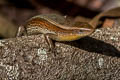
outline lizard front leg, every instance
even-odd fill
[[[50,33],[47,34],[43,34],[44,37],[47,42],[47,43],[49,46],[50,50],[52,50],[56,47],[55,46],[53,43],[51,36],[53,34],[48,34]]]

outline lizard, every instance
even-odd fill
[[[93,33],[96,29],[98,23],[101,18],[106,16],[111,17],[120,17],[120,7],[112,9],[111,9],[107,11],[105,11],[101,13],[94,17],[91,21],[87,23],[88,22],[75,22],[73,25],[69,26],[60,24],[47,17],[42,15],[38,15],[33,17],[27,21],[25,25],[20,27],[17,36],[19,36],[24,32],[26,33],[24,34],[30,35],[42,33],[44,36],[48,44],[51,49],[54,47],[53,44],[52,40],[59,41],[72,41],[77,40],[84,37],[88,36]]]
[[[120,7],[116,7],[118,8],[114,8],[103,12],[94,17],[90,22],[76,22],[72,25],[63,25],[57,22],[52,19],[51,20],[50,14],[46,15],[38,15],[31,18],[22,26],[19,27],[17,32],[16,35],[17,36],[22,36],[22,34],[24,35],[28,35],[43,34],[51,50],[52,49],[54,48],[54,44],[53,44],[52,40],[59,41],[72,41],[77,40],[84,37],[88,36],[93,33],[96,29],[98,23],[101,18],[106,16],[111,17],[120,17]],[[59,16],[60,19],[60,15],[56,15],[58,14],[52,16]],[[61,20],[64,20],[65,21],[62,17]]]

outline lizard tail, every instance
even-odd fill
[[[96,28],[99,21],[102,17],[120,17],[120,7],[116,7],[118,8],[114,8],[103,12],[94,17],[89,23],[94,29]]]

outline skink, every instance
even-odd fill
[[[19,27],[19,29],[17,28],[13,30],[17,30],[15,31],[10,30],[9,32],[14,32],[16,33],[17,31],[17,36],[21,36],[23,34],[31,35],[38,34],[42,33],[44,36],[50,47],[50,48],[54,47],[52,41],[52,40],[61,41],[73,41],[89,35],[93,33],[95,30],[100,19],[101,18],[105,16],[112,17],[120,17],[120,7],[117,8],[111,9],[107,11],[101,13],[94,17],[91,21],[87,23],[88,22],[82,23],[84,22],[76,22],[72,25],[63,25],[53,20],[47,16],[40,15],[33,17],[27,21],[25,25]],[[16,35],[14,34],[11,36],[2,36],[6,38],[6,37],[10,38],[8,37],[13,37],[13,35]],[[57,16],[52,16],[55,17],[60,15],[55,15]],[[72,21],[71,23],[73,23]]]
[[[33,35],[42,33],[44,36],[50,47],[51,48],[53,48],[54,47],[52,41],[52,40],[61,41],[71,41],[76,40],[91,34],[94,30],[94,28],[90,25],[87,23],[75,23],[75,24],[71,26],[63,25],[60,24],[45,16],[39,15],[40,16],[36,16],[27,21],[25,25],[23,26],[25,27],[21,26],[21,30],[24,30],[19,32],[21,33],[18,32],[18,36],[19,36],[23,33],[20,32],[25,32],[25,34],[29,35]]]
[[[110,17],[120,17],[120,7],[116,8],[115,8],[101,13],[94,17],[89,23],[77,22],[73,25],[69,26],[66,25],[62,25],[45,16],[40,15],[33,17],[27,21],[25,25],[20,27],[18,34],[19,37],[23,32],[24,32],[29,35],[39,34],[41,33],[43,34],[51,49],[54,47],[52,41],[52,40],[61,41],[73,41],[89,35],[94,32],[97,26],[98,22],[102,16],[103,17],[107,16]]]

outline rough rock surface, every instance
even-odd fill
[[[95,33],[88,37],[80,39],[80,40],[69,42],[56,42],[55,40],[55,49],[52,50],[54,51],[49,51],[49,48],[46,42],[41,34],[40,35],[24,36],[16,38],[11,38],[3,40],[0,40],[0,80],[119,80],[120,78],[120,27],[120,21],[116,21],[116,22],[112,28],[107,28],[97,29]]]

